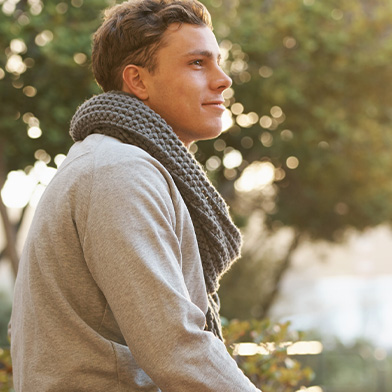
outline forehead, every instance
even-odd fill
[[[200,26],[187,24],[171,24],[164,34],[163,41],[164,39],[164,44],[158,53],[158,57],[165,57],[169,55],[178,58],[199,53],[209,53],[214,57],[219,58],[220,52],[215,36],[210,28],[204,25]]]

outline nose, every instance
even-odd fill
[[[216,70],[216,74],[214,78],[213,85],[213,89],[219,90],[222,92],[228,88],[232,85],[232,80],[223,70],[220,66],[217,66]]]

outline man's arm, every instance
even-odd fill
[[[204,331],[205,314],[191,299],[183,276],[181,262],[182,258],[180,242],[176,232],[176,216],[170,188],[160,168],[152,160],[138,159],[129,164],[102,167],[98,170],[91,194],[87,227],[83,245],[89,269],[106,298],[127,343],[138,364],[152,379],[163,392],[211,392],[258,391],[243,374],[228,353],[223,343],[209,332]]]

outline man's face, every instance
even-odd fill
[[[144,82],[148,92],[148,98],[143,102],[166,120],[183,143],[188,147],[192,141],[214,138],[219,135],[222,129],[222,115],[224,110],[222,92],[231,85],[231,79],[224,73],[219,64],[220,60],[219,46],[213,33],[208,27],[184,24],[179,27],[172,24],[165,33],[165,45],[157,52],[157,67],[153,73],[146,72]]]

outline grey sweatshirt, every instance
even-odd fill
[[[201,262],[192,222],[183,200],[170,175],[163,166],[143,150],[103,135],[92,135],[74,145],[41,199],[25,244],[16,283],[11,324],[11,346],[16,392],[106,391],[193,392],[259,392],[241,372],[221,341],[204,329],[207,300]]]

